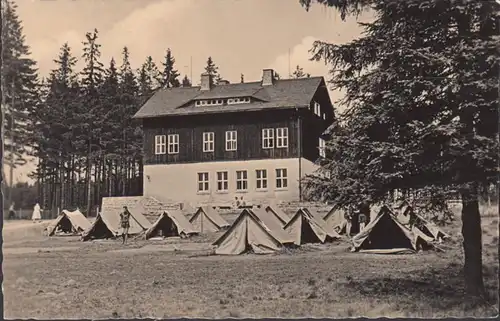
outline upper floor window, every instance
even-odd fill
[[[283,169],[276,169],[276,188],[279,189],[283,189],[287,188],[287,182],[288,178],[287,175],[287,169],[285,168],[281,168]]]
[[[323,113],[323,119],[326,120],[326,113]]]
[[[288,147],[288,128],[284,127],[286,128],[277,128],[276,131],[276,147],[279,148],[284,148]]]
[[[235,131],[226,131],[225,136],[226,147],[226,151],[236,151],[237,149],[237,132]]]
[[[269,149],[274,147],[274,129],[270,128],[264,128],[266,129],[262,129],[262,148],[265,149]]]
[[[205,192],[209,191],[209,173],[207,172],[199,172],[198,175],[198,192]]]
[[[213,152],[214,150],[214,136],[215,136],[214,132],[204,132],[203,135],[203,152]]]
[[[171,134],[169,135],[168,136],[168,154],[175,154],[179,153],[179,135],[177,134]]]
[[[321,117],[321,107],[319,103],[318,102],[314,102],[314,112],[316,115]]]
[[[228,191],[228,173],[227,171],[223,171],[221,172],[217,172],[217,191],[219,192],[223,192]]]
[[[248,188],[248,184],[247,171],[245,170],[241,170],[243,171],[236,171],[236,189],[239,191],[246,191]]]
[[[267,170],[263,169],[259,169],[261,170],[256,170],[256,189],[259,190],[263,190],[267,189]]]
[[[166,136],[164,135],[156,135],[155,138],[155,154],[157,155],[162,154],[166,154]]]
[[[227,99],[227,104],[237,104],[246,103],[250,103],[250,97],[242,97],[238,98],[231,98]]]
[[[210,100],[197,100],[195,103],[196,106],[210,106],[217,105],[221,105],[225,102],[221,99],[212,99]]]
[[[321,157],[325,157],[326,155],[326,149],[325,151],[326,144],[325,140],[323,138],[319,138],[319,156]]]

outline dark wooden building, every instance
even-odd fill
[[[144,195],[195,205],[203,203],[223,204],[232,202],[236,198],[255,203],[265,202],[271,199],[284,200],[299,200],[301,196],[300,178],[314,170],[316,161],[321,153],[323,145],[321,134],[333,122],[335,115],[323,77],[277,80],[272,69],[264,69],[262,81],[231,84],[225,81],[211,87],[209,75],[203,74],[201,78],[201,86],[195,87],[161,89],[147,101],[134,117],[142,120],[144,136]]]

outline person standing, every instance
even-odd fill
[[[40,220],[41,220],[41,209],[39,204],[37,202],[34,208],[32,216],[32,221],[34,222]]]
[[[15,219],[16,216],[15,213],[14,207],[15,203],[12,203],[9,208],[8,220],[9,219]]]
[[[365,228],[367,219],[366,215],[362,212],[359,215],[359,227],[360,233]]]
[[[123,206],[123,210],[120,214],[120,222],[122,230],[122,237],[123,243],[121,244],[126,244],[128,233],[130,225],[130,218],[131,214],[128,210],[127,206]]]
[[[346,210],[344,213],[344,217],[346,220],[346,234],[349,239],[351,235],[352,221],[352,214],[350,210]]]

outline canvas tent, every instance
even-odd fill
[[[378,216],[365,227],[365,229],[353,237],[353,251],[363,251],[375,253],[393,253],[414,252],[421,248],[427,248],[433,240],[417,229],[411,230],[401,224],[395,217],[394,213],[386,206],[382,206]]]
[[[341,209],[336,209],[334,206],[323,218],[323,219],[329,227],[333,228],[337,233],[341,234],[345,234],[346,232],[347,220],[345,217],[345,211]]]
[[[222,229],[226,228],[230,226],[230,224],[222,218],[222,217],[216,210],[211,207],[203,206],[204,207],[199,207],[189,221],[197,231],[201,233],[210,232],[208,233],[216,232]]]
[[[249,252],[260,254],[269,254],[279,250],[283,247],[293,245],[294,241],[292,237],[282,229],[281,222],[274,216],[269,214],[263,209],[244,209],[228,230],[217,240],[212,244],[217,246],[215,253],[221,255],[237,255]]]
[[[188,237],[194,234],[198,234],[199,232],[189,221],[180,210],[170,210],[166,211],[163,211],[159,218],[156,221],[145,233],[146,239],[159,236],[164,237],[180,236],[181,237]]]
[[[120,223],[120,217],[121,209],[114,208],[108,209],[103,206],[102,212],[97,215],[96,219],[89,229],[82,234],[82,241],[93,239],[112,238],[121,235],[122,231]],[[137,203],[134,208],[128,209],[131,214],[130,221],[129,220],[130,227],[127,235],[134,235],[141,234],[152,225],[142,213],[142,205]]]
[[[449,235],[443,231],[436,225],[428,221],[416,213],[415,212],[412,206],[406,206],[403,212],[396,217],[404,225],[406,225],[413,229],[417,228],[419,230],[429,237],[430,237],[434,240],[440,240],[444,239],[449,238]]]
[[[322,243],[340,238],[340,236],[332,227],[327,225],[325,221],[315,213],[313,213],[309,210],[304,208],[300,208],[285,226],[284,229],[288,234],[292,236],[296,245],[299,245],[307,243]]]
[[[77,210],[71,212],[66,210],[63,210],[60,215],[56,218],[53,224],[48,227],[48,236],[52,236],[56,234],[60,231],[67,234],[79,234],[90,228],[91,224],[83,214],[77,209]]]
[[[269,205],[265,207],[265,211],[269,214],[274,215],[280,222],[282,226],[286,225],[289,222],[290,218],[286,213],[285,213],[276,205],[270,206],[272,205]]]

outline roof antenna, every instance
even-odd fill
[[[190,56],[190,79],[192,84],[193,81],[192,66],[192,56]]]

